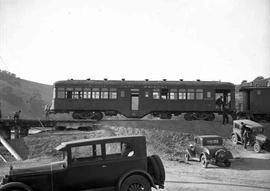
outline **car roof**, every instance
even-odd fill
[[[243,119],[239,120],[234,120],[234,123],[241,125],[242,122],[248,127],[250,128],[263,127],[262,125],[258,123],[251,120],[246,119]]]
[[[223,138],[221,136],[215,135],[202,135],[194,137],[197,138],[195,137],[199,138]]]
[[[73,141],[63,142],[58,146],[55,149],[59,151],[63,151],[67,149],[67,147],[77,146],[81,146],[88,145],[90,143],[105,142],[121,141],[128,142],[126,141],[131,142],[138,141],[144,139],[145,141],[145,136],[139,135],[136,135],[132,136],[121,136],[103,137],[97,138],[85,139],[75,140]]]

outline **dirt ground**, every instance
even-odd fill
[[[17,141],[17,143],[13,143],[19,152],[27,159],[21,162],[12,162],[8,164],[0,162],[0,178],[7,173],[11,163],[16,168],[31,166],[36,166],[42,164],[51,162],[59,159],[59,154],[52,150],[63,141],[96,137],[120,135],[131,135],[138,134],[145,135],[147,140],[148,155],[157,154],[161,156],[165,166],[166,174],[165,191],[172,191],[185,190],[189,191],[198,190],[243,190],[247,191],[252,190],[270,190],[270,153],[265,151],[261,153],[256,153],[250,148],[245,151],[241,145],[233,145],[229,139],[232,127],[232,124],[222,125],[221,120],[219,118],[213,122],[201,121],[185,121],[181,119],[173,120],[129,121],[103,121],[99,123],[96,131],[61,131],[45,132],[29,136]],[[205,170],[200,163],[196,161],[185,162],[183,158],[183,152],[195,135],[201,135],[203,134],[216,134],[222,136],[225,141],[225,146],[232,151],[234,158],[231,167],[228,168],[211,165]],[[270,123],[263,123],[266,129],[266,133],[270,138]]]

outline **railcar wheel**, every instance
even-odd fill
[[[224,162],[225,167],[230,167],[231,166],[231,162],[229,161],[225,161],[227,162]]]
[[[215,115],[212,113],[208,113],[207,116],[208,114],[207,118],[204,119],[207,121],[213,121],[215,119]]]
[[[100,112],[93,112],[91,118],[91,119],[99,121],[100,120],[103,118],[103,114]]]
[[[207,168],[208,164],[205,154],[204,153],[201,157],[201,162],[204,168]]]
[[[231,139],[233,144],[238,144],[238,138],[236,134],[233,134]]]
[[[253,147],[255,152],[257,152],[257,153],[261,152],[261,145],[256,141]]]
[[[184,119],[188,121],[194,120],[193,119],[192,113],[185,113],[184,115]]]
[[[120,191],[151,191],[151,187],[149,182],[145,177],[138,175],[131,175],[122,183]]]

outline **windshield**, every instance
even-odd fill
[[[223,143],[221,138],[206,138],[204,139],[203,140],[203,146],[209,146],[218,145],[222,145],[222,143]]]

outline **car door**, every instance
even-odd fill
[[[71,162],[66,170],[65,179],[65,190],[79,190],[86,189],[103,187],[105,181],[103,177],[105,172],[104,170],[106,163],[102,156],[102,144],[96,144],[94,145],[90,145],[74,147],[71,148]]]
[[[130,171],[136,169],[141,169],[146,170],[147,166],[146,161],[147,161],[145,157],[140,157],[135,154],[137,154],[135,150],[135,148],[129,148],[129,153],[124,152],[123,149],[123,144],[127,144],[126,143],[120,142],[110,142],[105,144],[105,157],[104,161],[106,162],[106,167],[104,167],[103,172],[104,170],[104,174],[103,178],[108,182],[113,182],[117,183],[120,177]]]

